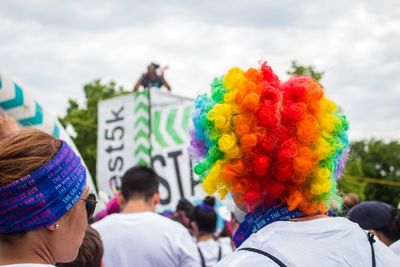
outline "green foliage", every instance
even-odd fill
[[[299,65],[294,59],[291,64],[291,68],[287,73],[288,75],[295,76],[303,75],[312,77],[313,78],[317,81],[320,82],[324,74],[324,72],[319,72],[312,66],[311,65],[307,66]]]
[[[362,180],[358,180],[348,179],[346,177],[342,177],[339,181],[338,185],[341,192],[348,193],[355,193],[360,199],[361,200],[366,200],[365,189],[368,184],[368,182]]]
[[[366,141],[356,141],[351,144],[351,156],[345,171],[346,176],[368,177],[364,181],[373,180],[377,180],[366,183],[361,180],[358,185],[356,185],[357,181],[352,181],[345,179],[346,183],[341,183],[342,189],[346,192],[350,191],[355,188],[364,192],[360,196],[368,200],[380,200],[391,204],[397,206],[400,194],[400,186],[391,185],[389,185],[389,182],[398,181],[400,185],[400,143],[396,141],[386,143],[380,140],[373,139]],[[376,179],[367,179],[371,177]],[[358,193],[358,192],[353,190],[353,192]]]
[[[76,137],[73,140],[89,170],[96,184],[96,178],[97,132],[97,115],[98,101],[127,93],[121,86],[117,86],[115,82],[111,82],[104,84],[99,80],[94,81],[94,82],[84,85],[85,103],[82,107],[75,101],[77,100],[69,99],[69,107],[68,105],[66,116],[60,119],[60,120],[64,127],[71,125],[76,133]]]

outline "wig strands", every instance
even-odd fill
[[[320,85],[310,77],[299,76],[282,83],[267,64],[263,63],[259,69],[250,68],[246,71],[236,68],[231,68],[225,76],[213,80],[211,87],[211,96],[201,94],[196,98],[193,119],[194,124],[191,130],[191,138],[190,153],[198,161],[194,169],[203,181],[203,187],[208,194],[219,193],[223,199],[227,192],[232,192],[236,199],[246,205],[251,210],[260,205],[269,205],[277,202],[287,205],[290,211],[296,208],[306,214],[325,213],[332,206],[340,206],[341,202],[337,194],[336,181],[341,175],[349,153],[349,143],[347,135],[348,123],[345,116],[341,115],[336,104],[324,96],[324,92]]]

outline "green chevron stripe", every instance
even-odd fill
[[[55,138],[59,138],[60,136],[60,130],[58,126],[57,125],[56,123],[54,126],[53,133],[53,135]]]
[[[135,142],[141,139],[142,143],[134,149],[134,153],[137,165],[146,166],[150,166],[150,143],[149,136],[148,132],[150,131],[150,119],[144,116],[136,117],[134,126],[136,129],[141,125],[146,126],[147,132],[144,130],[140,130],[135,132]],[[150,112],[149,99],[148,97],[150,92],[146,90],[142,92],[138,92],[134,94],[135,109],[135,113],[137,113],[141,110],[145,111],[147,114]],[[148,154],[148,159],[143,156],[137,156],[142,153]],[[144,96],[147,99],[139,99]]]
[[[141,130],[141,131],[137,133],[135,137],[135,141],[137,141],[141,138],[146,140],[147,142],[149,138],[148,132],[147,134],[145,131]]]
[[[136,148],[135,152],[135,156],[136,156],[141,152],[145,153],[145,154],[149,155],[150,151],[150,149],[144,145],[142,144],[141,144]]]
[[[0,106],[5,110],[13,108],[20,106],[22,106],[24,102],[23,92],[21,88],[16,84],[14,82],[15,97],[12,99],[1,102],[0,101]]]
[[[153,125],[152,126],[152,132],[158,144],[162,147],[167,147],[168,145],[165,141],[160,131],[161,113],[161,111],[155,111],[154,114],[154,118],[152,121]]]
[[[2,89],[2,80],[0,75],[0,89]]]
[[[145,111],[145,112],[149,112],[149,105],[142,102],[143,103],[139,103],[136,107],[135,109],[135,113],[136,113],[141,109]]]
[[[134,95],[134,97],[135,101],[138,97],[142,96],[144,96],[148,97],[149,91],[145,90],[147,91],[140,92],[136,92]]]
[[[141,124],[146,125],[144,126],[149,127],[149,120],[144,117],[139,117],[135,123],[135,128],[136,128]]]
[[[174,123],[176,118],[177,108],[174,108],[173,110],[172,108],[168,115],[167,122],[167,131],[176,144],[183,144],[184,142],[175,131],[173,127],[174,127]]]
[[[43,114],[41,106],[37,103],[35,103],[35,115],[32,117],[24,119],[19,120],[19,123],[23,125],[24,126],[28,126],[37,125],[43,123]]]
[[[191,107],[189,106],[187,107],[185,107],[184,112],[182,123],[182,129],[187,133],[188,133],[190,121],[191,109]]]
[[[137,165],[144,166],[149,166],[150,165],[148,161],[146,160],[141,158],[141,159],[138,160]]]

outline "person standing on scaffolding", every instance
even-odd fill
[[[168,67],[161,68],[161,70],[159,65],[154,63],[152,63],[148,65],[146,73],[142,74],[138,81],[136,83],[133,90],[134,92],[138,91],[139,87],[141,86],[146,89],[153,88],[151,87],[161,88],[163,85],[168,91],[172,91],[170,86],[167,82],[164,77],[164,72],[167,68]],[[157,74],[157,70],[159,70],[158,72]]]

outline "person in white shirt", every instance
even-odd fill
[[[371,248],[366,233],[356,224],[343,217],[321,217],[319,218],[303,218],[303,220],[289,221],[278,221],[266,226],[248,238],[241,246],[239,250],[223,259],[217,266],[227,266],[231,267],[250,266],[256,266],[275,267],[279,265],[268,257],[258,253],[240,249],[247,248],[254,248],[270,254],[287,266],[294,267],[333,266],[342,266],[363,267],[372,266],[372,261]],[[399,266],[400,259],[381,242],[377,239],[373,245],[375,254],[376,266],[394,267]]]
[[[395,252],[398,255],[400,255],[400,210],[395,208],[388,204],[380,201],[364,201],[350,209],[347,216],[350,220],[359,224],[363,229],[367,230],[375,235],[382,242]]]
[[[398,255],[400,256],[400,239],[394,242],[390,245],[389,246],[390,249]]]
[[[200,256],[202,267],[212,267],[224,257],[228,254],[232,252],[232,248],[227,246],[216,239],[215,235],[217,223],[217,215],[214,208],[215,204],[215,198],[208,195],[201,204],[194,207],[191,214],[191,228],[194,235],[197,241],[197,245]]]
[[[348,122],[336,104],[325,96],[322,86],[310,77],[296,76],[283,83],[265,62],[260,67],[243,70],[237,67],[230,69],[225,75],[214,78],[209,95],[202,94],[196,98],[191,133],[190,152],[193,159],[198,161],[194,167],[195,173],[199,175],[207,194],[219,193],[223,197],[230,192],[238,207],[247,213],[232,238],[238,250],[219,261],[216,267],[263,266],[272,266],[309,267],[316,266],[332,267],[341,266],[364,267],[370,266],[389,267],[400,266],[400,258],[371,234],[365,232],[356,224],[345,218],[329,218],[330,210],[340,205],[341,200],[336,186],[337,180],[342,174],[349,153]]]
[[[141,166],[137,166],[128,170],[123,176],[121,182],[121,191],[118,197],[119,202],[122,212],[118,214],[112,214],[97,222],[92,225],[100,234],[104,245],[104,265],[107,267],[130,267],[134,266],[143,267],[199,267],[200,264],[198,252],[189,232],[185,227],[178,223],[155,213],[156,205],[160,203],[159,184],[159,177],[152,169]]]

